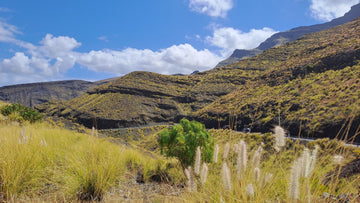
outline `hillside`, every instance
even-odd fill
[[[350,133],[354,134],[359,124],[360,118],[359,100],[360,94],[360,40],[359,36],[360,30],[360,18],[344,25],[320,32],[307,35],[293,42],[280,47],[270,49],[255,57],[235,63],[222,69],[233,69],[247,65],[251,60],[260,64],[269,64],[267,68],[253,80],[248,82],[235,91],[218,100],[195,114],[215,126],[220,115],[229,122],[229,117],[233,118],[231,124],[237,124],[238,129],[244,126],[250,126],[256,131],[268,131],[272,125],[278,123],[280,112],[280,122],[288,129],[292,135],[296,135],[301,131],[303,136],[312,136],[321,137],[325,136],[334,137],[338,134],[345,135],[347,130],[345,128],[340,132],[342,125],[351,126]],[[348,123],[352,121],[352,126]],[[360,141],[359,136],[356,141]]]
[[[234,124],[237,116],[237,130],[249,125],[256,131],[268,131],[272,125],[278,123],[277,119],[280,108],[281,123],[292,130],[292,134],[298,134],[300,122],[303,135],[312,135],[316,132],[318,136],[325,136],[329,129],[335,129],[327,136],[334,136],[348,117],[353,115],[357,119],[360,114],[356,107],[359,98],[357,78],[358,65],[360,57],[360,42],[358,33],[360,33],[360,18],[344,25],[320,32],[307,35],[291,43],[278,47],[270,49],[256,56],[227,66],[189,76],[169,76],[144,72],[135,72],[95,88],[83,95],[67,102],[54,102],[39,106],[38,109],[50,115],[54,115],[72,119],[89,127],[95,125],[99,128],[109,128],[142,125],[160,122],[177,121],[184,116],[200,120],[210,128],[229,124],[230,117]]]
[[[295,28],[284,32],[280,32],[273,35],[258,46],[257,48],[249,50],[241,49],[236,49],[230,57],[225,60],[220,62],[217,66],[218,67],[224,66],[241,60],[242,59],[251,57],[256,55],[260,53],[273,47],[284,45],[286,43],[291,42],[304,35],[312,33],[317,32],[337,26],[351,21],[359,17],[360,17],[360,3],[352,7],[350,11],[343,16],[332,20],[332,21],[326,23],[309,26],[304,26]]]
[[[0,100],[9,102],[14,103],[19,103],[30,107],[34,107],[40,104],[50,101],[65,100],[69,100],[79,96],[83,94],[83,93],[99,84],[86,81],[76,80],[70,80],[68,81],[45,82],[39,83],[33,83],[16,85],[6,86],[0,87]]]

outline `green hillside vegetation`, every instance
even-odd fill
[[[184,117],[192,118],[201,121],[209,128],[217,127],[229,124],[237,129],[249,126],[256,131],[267,132],[273,125],[278,123],[279,111],[281,123],[296,136],[300,131],[305,135],[313,135],[319,137],[328,136],[333,137],[339,132],[342,125],[347,125],[346,120],[353,120],[354,126],[359,122],[357,81],[360,56],[360,18],[349,23],[334,28],[304,36],[297,40],[279,47],[270,49],[256,56],[233,64],[192,75],[182,76],[172,76],[143,72],[134,72],[91,90],[82,96],[69,101],[47,103],[37,108],[48,115],[65,117],[88,127],[111,128],[134,126],[173,121],[177,122]],[[352,136],[356,129],[351,128]]]
[[[248,125],[262,131],[269,129],[272,124],[277,124],[280,116],[281,122],[296,136],[301,129],[304,134],[318,137],[327,136],[335,137],[340,131],[342,125],[348,125],[347,121],[353,121],[352,136],[359,123],[360,113],[359,109],[360,55],[360,40],[358,34],[360,30],[360,19],[345,25],[321,32],[308,35],[292,43],[265,52],[251,60],[263,57],[281,59],[276,61],[271,60],[274,66],[265,70],[261,75],[210,105],[198,111],[196,115],[201,115],[205,119],[215,120],[219,114],[229,117],[237,117],[240,126]],[[231,66],[238,66],[245,62],[239,62]],[[271,63],[263,59],[262,64]],[[268,55],[276,55],[271,57]]]

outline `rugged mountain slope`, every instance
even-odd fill
[[[270,49],[254,57],[226,66],[193,75],[183,76],[169,76],[144,72],[135,72],[95,88],[81,96],[69,101],[48,103],[37,107],[49,115],[56,115],[72,119],[89,127],[96,125],[100,128],[109,128],[147,124],[158,122],[176,121],[183,117],[188,117],[200,120],[210,127],[218,127],[219,121],[221,126],[227,124],[236,125],[237,129],[250,125],[255,131],[268,131],[273,125],[278,123],[279,111],[281,123],[290,130],[292,134],[298,133],[301,125],[301,132],[305,135],[334,136],[349,117],[354,117],[357,123],[360,117],[359,104],[359,90],[360,30],[360,18],[350,23],[317,33],[307,35],[295,41],[282,46]]]
[[[288,31],[276,33],[262,43],[256,48],[251,50],[236,49],[230,57],[223,61],[218,64],[217,67],[221,67],[241,60],[242,59],[251,57],[256,55],[260,53],[265,50],[278,46],[282,45],[288,42],[291,42],[304,35],[320,31],[334,27],[351,21],[359,17],[360,17],[360,3],[352,7],[350,11],[343,16],[326,23],[309,26],[304,26],[295,28]]]
[[[80,96],[88,90],[94,87],[99,84],[90,82],[78,80],[71,80],[67,81],[61,81],[51,82],[35,83],[16,85],[0,87],[0,100],[5,101],[13,103],[18,103],[22,104],[26,106],[33,107],[46,102],[53,100],[68,100]]]
[[[186,76],[167,76],[154,73],[144,72],[133,72],[121,78],[95,88],[89,91],[85,94],[68,102],[55,102],[42,105],[37,108],[48,113],[48,114],[61,116],[69,118],[75,118],[75,120],[89,127],[95,125],[99,128],[111,128],[123,126],[131,126],[151,123],[154,122],[161,122],[173,120],[177,116],[182,115],[185,107],[180,104],[189,102],[189,98],[185,93],[188,88],[193,85],[193,81]]]
[[[222,69],[234,70],[234,67],[242,67],[247,66],[251,60],[265,66],[269,64],[262,72],[235,91],[223,97],[205,108],[198,111],[195,115],[205,121],[214,126],[219,118],[225,119],[232,125],[236,125],[238,129],[245,126],[250,126],[256,131],[268,131],[272,126],[280,121],[295,136],[301,131],[303,135],[321,137],[325,136],[334,137],[339,133],[343,135],[347,128],[340,131],[341,127],[349,125],[350,136],[354,134],[360,122],[360,18],[354,21],[334,28],[304,36],[293,42],[280,47],[270,49],[255,57],[235,63]],[[360,141],[359,137],[355,140]]]

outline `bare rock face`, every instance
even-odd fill
[[[332,21],[326,23],[309,26],[303,26],[292,29],[284,32],[280,32],[273,35],[265,41],[258,46],[257,48],[249,50],[241,49],[236,49],[230,57],[225,60],[220,62],[216,67],[221,67],[241,60],[247,58],[257,55],[263,51],[267,50],[274,47],[280,46],[286,43],[294,41],[300,37],[304,35],[320,31],[344,24],[353,20],[360,17],[360,3],[352,7],[350,11],[343,16],[332,20]]]

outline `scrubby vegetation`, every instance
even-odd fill
[[[227,66],[188,76],[166,76],[153,73],[135,72],[91,90],[82,96],[67,102],[51,102],[37,108],[48,115],[61,116],[89,127],[112,128],[135,126],[162,122],[177,121],[184,116],[204,121],[210,128],[230,124],[230,129],[240,129],[246,126],[263,133],[242,133],[230,130],[206,130],[203,124],[193,121],[184,120],[168,129],[168,125],[121,129],[95,130],[90,131],[82,129],[83,133],[63,129],[54,122],[36,122],[43,118],[37,111],[17,104],[0,104],[0,201],[108,201],[149,201],[202,202],[303,202],[360,201],[359,180],[360,149],[345,142],[359,141],[360,109],[359,97],[360,81],[360,18],[342,26],[305,36],[291,43],[268,50],[257,56]],[[274,124],[285,126],[291,135],[338,138],[342,140],[319,139],[311,142],[300,142],[285,138],[285,130],[278,126],[271,134]],[[150,192],[151,188],[161,188]],[[135,191],[130,188],[142,188]]]
[[[0,123],[0,201],[76,201],[80,200],[123,201],[133,201],[214,202],[222,201],[226,202],[251,201],[259,202],[290,201],[330,201],[341,194],[342,200],[347,199],[354,201],[359,200],[358,189],[360,182],[356,174],[343,174],[346,164],[360,157],[359,150],[336,140],[319,140],[304,145],[289,139],[283,144],[278,143],[281,137],[276,139],[273,133],[261,134],[247,134],[226,130],[205,130],[203,124],[183,120],[181,124],[173,127],[175,134],[183,136],[187,133],[198,138],[212,140],[209,144],[216,144],[210,158],[197,147],[202,145],[200,141],[190,149],[193,155],[188,164],[183,167],[177,159],[169,159],[161,155],[160,137],[171,134],[164,125],[128,130],[124,134],[113,137],[106,137],[103,130],[97,133],[89,131],[85,134],[63,129],[54,123],[45,122],[32,124],[28,123],[4,122]],[[309,165],[306,169],[294,169],[302,165]],[[130,133],[135,139],[126,138]],[[115,135],[111,130],[106,132]]]
[[[41,115],[38,111],[20,104],[2,104],[0,107],[0,113],[4,116],[6,116],[9,120],[14,121],[22,122],[27,121],[31,123],[38,122],[36,121],[40,121],[43,119],[43,115]]]
[[[249,134],[235,133],[231,131],[212,130],[211,133],[215,139],[215,143],[220,147],[218,161],[207,165],[208,169],[207,180],[204,184],[200,179],[201,176],[193,176],[196,186],[192,193],[186,195],[190,201],[213,202],[329,202],[333,201],[337,198],[338,201],[359,201],[359,188],[360,181],[357,175],[351,174],[345,178],[338,178],[339,171],[338,162],[334,162],[334,157],[341,155],[342,161],[347,160],[347,162],[357,158],[356,149],[352,147],[347,147],[343,143],[333,140],[320,140],[303,145],[288,139],[285,146],[278,151],[274,148],[276,140],[272,134]],[[331,171],[335,171],[327,184],[323,183]],[[345,162],[341,162],[341,167],[344,167]]]
[[[64,201],[87,200],[105,200],[112,190],[128,180],[143,182],[152,180],[161,181],[163,176],[167,178],[169,171],[180,166],[172,160],[146,154],[121,144],[112,143],[107,140],[63,129],[45,122],[23,126],[16,124],[0,124],[0,201]]]

